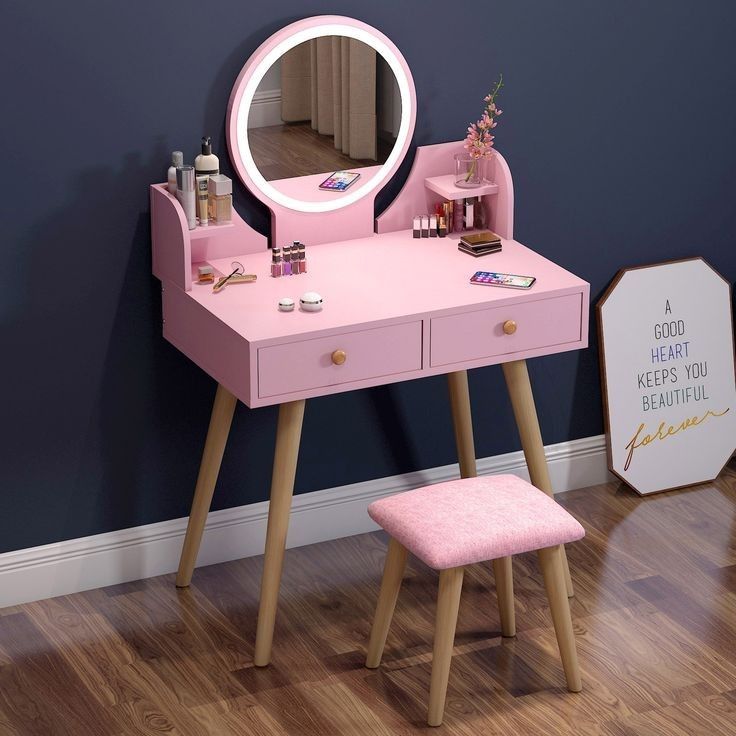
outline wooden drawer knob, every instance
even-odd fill
[[[503,325],[503,332],[507,335],[511,335],[515,333],[517,329],[517,323],[513,320],[507,320]]]
[[[331,355],[332,363],[335,365],[341,365],[345,363],[347,358],[346,353],[344,350],[339,349],[334,351]]]

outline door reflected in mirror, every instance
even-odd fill
[[[326,178],[335,171],[349,170],[362,174],[350,187],[351,192],[363,186],[377,173],[388,158],[396,142],[402,118],[401,99],[398,83],[390,66],[376,50],[362,41],[344,36],[322,36],[297,45],[285,53],[269,68],[257,88],[248,115],[248,143],[255,165],[265,180],[272,182],[306,176],[322,175]]]

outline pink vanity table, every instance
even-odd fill
[[[254,664],[262,666],[269,662],[305,401],[309,398],[447,373],[462,477],[476,474],[467,369],[501,363],[533,483],[548,493],[552,492],[525,359],[587,347],[589,284],[513,239],[513,186],[508,166],[499,153],[492,159],[488,177],[493,183],[479,190],[455,190],[451,175],[453,154],[462,150],[461,142],[418,147],[408,180],[390,208],[373,219],[373,196],[396,169],[409,146],[416,111],[412,79],[401,53],[381,33],[350,18],[322,17],[298,22],[278,32],[253,55],[236,82],[228,114],[228,139],[232,163],[249,189],[272,209],[274,245],[298,239],[307,244],[308,274],[271,279],[268,242],[234,213],[233,224],[189,230],[178,202],[161,184],[151,186],[153,272],[162,282],[164,336],[219,383],[217,391],[176,582],[181,588],[189,585],[237,400],[252,408],[278,404],[279,413]],[[269,64],[288,44],[325,34],[350,36],[378,45],[379,52],[392,58],[394,72],[401,77],[406,126],[397,141],[398,154],[356,192],[356,200],[340,207],[346,193],[328,193],[325,199],[306,193],[302,205],[284,201],[259,178],[246,149],[247,131],[240,112]],[[457,251],[457,237],[414,239],[410,228],[413,215],[430,211],[441,199],[482,194],[491,229],[504,237],[502,253],[475,259]],[[208,262],[218,274],[229,274],[233,259],[243,263],[246,272],[259,275],[256,283],[232,286],[219,293],[196,283],[197,266]],[[537,283],[527,291],[471,285],[468,278],[478,269],[537,276]],[[278,312],[279,297],[297,297],[313,289],[325,298],[322,312]],[[494,564],[498,584],[510,578],[510,558]],[[298,195],[298,182],[289,182],[289,193]]]

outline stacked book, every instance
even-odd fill
[[[462,235],[458,247],[459,250],[472,256],[477,257],[501,251],[502,247],[501,238],[495,233],[491,231],[484,231],[471,234]]]

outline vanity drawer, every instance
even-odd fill
[[[579,341],[581,336],[582,308],[582,295],[578,293],[570,295],[452,315],[432,319],[430,333],[430,363],[433,367],[486,358],[494,356]]]
[[[358,381],[422,369],[422,322],[418,321],[347,333],[343,334],[260,348],[258,352],[258,394],[262,398]]]

